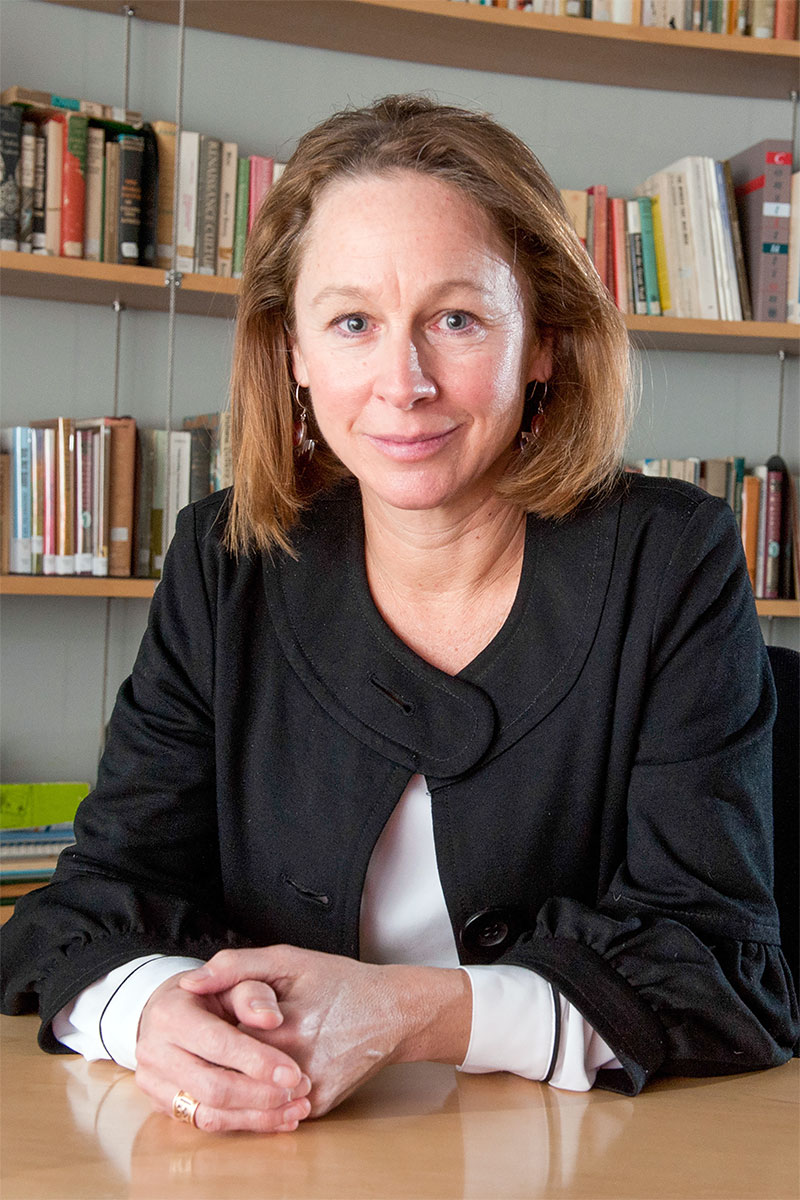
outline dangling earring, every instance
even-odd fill
[[[519,451],[524,454],[534,443],[541,435],[545,424],[544,401],[547,395],[548,383],[545,379],[544,384],[544,389],[539,400],[537,412],[532,421],[530,430],[521,430],[519,434]]]
[[[299,410],[299,419],[294,421],[293,430],[293,439],[295,456],[306,456],[309,460],[313,455],[315,448],[315,441],[308,436],[307,413],[305,408],[300,399],[300,384],[295,384],[294,400]]]

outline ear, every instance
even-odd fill
[[[528,381],[546,382],[552,374],[552,334],[548,332],[543,332],[531,347],[528,359],[527,372]]]
[[[306,388],[309,386],[309,377],[307,367],[303,356],[296,339],[293,335],[287,333],[287,342],[292,365],[292,370],[294,379],[301,387]]]

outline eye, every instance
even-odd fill
[[[459,333],[467,331],[475,324],[475,318],[470,314],[460,310],[455,310],[446,313],[442,319],[441,323],[446,330],[450,332]]]
[[[369,325],[367,317],[362,314],[354,313],[350,314],[346,314],[335,319],[333,324],[342,330],[344,333],[354,335],[362,334],[368,330]]]

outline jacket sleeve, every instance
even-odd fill
[[[535,929],[523,935],[503,959],[537,970],[564,993],[614,1051],[624,1070],[599,1072],[597,1084],[635,1095],[653,1074],[713,1075],[765,1068],[786,1061],[798,1036],[797,1008],[791,975],[779,947],[779,924],[773,900],[771,770],[775,695],[736,524],[726,504],[706,498],[697,505],[663,571],[655,609],[642,714],[627,793],[627,834],[615,874],[595,909],[568,898],[551,898],[539,912]]]
[[[224,945],[238,944],[236,936],[221,923],[221,880],[217,837],[213,711],[214,630],[211,585],[202,568],[193,508],[183,510],[151,607],[148,625],[133,671],[118,693],[95,789],[80,806],[75,823],[76,845],[63,852],[50,885],[22,898],[3,932],[2,1011],[14,1014],[38,1009],[43,1022],[39,1040],[44,1049],[63,1051],[49,1027],[53,1016],[87,985],[125,961],[154,952],[207,958]]]

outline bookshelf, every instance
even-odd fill
[[[229,0],[186,0],[186,21],[190,27],[215,32],[372,56],[524,76],[695,93],[782,98],[798,87],[799,44],[791,42],[648,28],[534,14],[442,0],[265,0],[233,3]],[[179,7],[176,0],[136,0],[136,16],[144,20],[177,24]],[[118,0],[48,0],[55,3],[111,14],[122,11]]]
[[[169,299],[164,270],[48,257],[5,251],[0,253],[0,294],[11,296],[110,306],[117,299],[129,308],[167,312]],[[789,356],[800,357],[800,325],[762,322],[729,322],[626,315],[626,323],[634,340],[649,349],[695,351],[746,354],[772,354],[782,350]],[[185,274],[176,293],[176,309],[179,313],[234,318],[239,281],[216,277]]]

